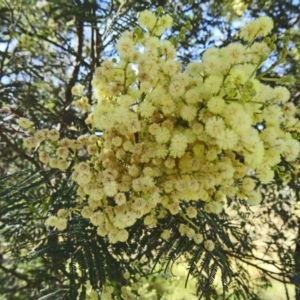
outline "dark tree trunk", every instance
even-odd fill
[[[296,245],[294,257],[295,263],[295,274],[294,278],[295,286],[295,293],[296,297],[295,298],[296,300],[300,300],[300,219],[298,222],[298,231],[296,241]]]

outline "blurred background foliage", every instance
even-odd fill
[[[44,171],[35,155],[29,155],[22,146],[22,135],[16,121],[20,117],[26,117],[33,121],[38,129],[47,128],[58,128],[63,136],[75,137],[88,131],[84,122],[85,116],[71,106],[72,100],[71,88],[78,82],[85,85],[92,105],[92,93],[91,80],[95,69],[104,59],[114,57],[115,53],[114,46],[121,33],[135,26],[138,12],[162,6],[175,20],[174,28],[169,32],[170,36],[179,32],[181,27],[186,21],[190,21],[193,27],[180,44],[179,56],[185,64],[191,60],[199,60],[203,51],[209,47],[225,45],[232,41],[239,27],[247,20],[262,15],[269,15],[274,21],[274,34],[281,36],[288,34],[290,38],[288,58],[277,71],[280,75],[291,74],[297,79],[291,89],[293,102],[299,105],[300,93],[300,18],[299,1],[283,0],[214,0],[182,0],[128,1],[90,0],[0,0],[0,177],[0,300],[29,299],[85,299],[85,286],[79,293],[80,281],[89,280],[93,288],[98,289],[106,282],[114,282],[119,289],[124,283],[122,273],[126,270],[146,276],[146,270],[150,271],[157,257],[164,257],[171,263],[182,254],[193,260],[200,255],[200,251],[175,234],[165,243],[158,239],[163,228],[176,228],[176,218],[163,220],[161,230],[157,228],[144,234],[142,242],[138,239],[143,233],[138,224],[131,229],[132,245],[106,245],[80,217],[69,224],[67,233],[51,232],[45,228],[44,221],[47,216],[66,206],[71,207],[76,192],[67,174],[51,171]],[[261,299],[254,286],[268,287],[270,278],[295,285],[296,298],[300,300],[300,243],[300,227],[298,215],[299,181],[295,176],[283,194],[282,181],[278,179],[273,185],[264,187],[265,193],[264,205],[257,211],[244,211],[234,203],[230,203],[222,216],[203,221],[224,223],[224,231],[228,229],[241,245],[231,248],[229,242],[224,249],[223,268],[233,280],[229,283],[224,281],[220,284],[229,288],[224,295],[227,299]],[[198,296],[210,282],[211,266],[203,276],[196,264],[190,266],[190,273],[197,278]],[[258,282],[249,283],[249,265],[263,272]],[[217,286],[205,292],[206,299],[219,299]],[[230,275],[229,266],[225,266],[225,257],[229,257],[238,270]],[[212,256],[206,265],[219,263]],[[288,300],[290,290],[286,286],[285,295]],[[125,252],[127,259],[122,261]]]

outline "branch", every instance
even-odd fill
[[[75,83],[78,77],[80,67],[80,63],[82,59],[83,43],[84,39],[83,38],[84,34],[83,33],[83,23],[82,21],[78,21],[77,20],[76,25],[78,40],[78,45],[76,54],[75,65],[73,72],[66,89],[65,95],[66,105],[69,105],[73,100],[72,94],[71,90]]]
[[[77,55],[77,54],[69,45],[68,48],[67,48],[56,42],[40,34],[36,33],[29,32],[21,27],[19,24],[18,27],[22,33],[23,33],[32,37],[36,37],[40,39],[50,43],[58,48],[59,48],[64,51],[76,57]],[[81,62],[83,65],[89,68],[89,64],[82,59]]]
[[[283,279],[278,278],[277,276],[280,276],[280,274],[276,272],[271,271],[259,266],[260,265],[251,262],[245,259],[244,259],[237,255],[229,251],[223,250],[226,254],[235,258],[245,263],[258,269],[269,276],[271,278],[285,284],[289,284],[293,283],[291,281],[287,281]],[[255,259],[260,260],[262,261],[270,264],[270,262],[255,257]],[[280,268],[276,266],[276,268],[277,268],[279,269]],[[286,276],[281,275],[284,277]]]
[[[6,45],[5,50],[3,53],[2,58],[0,65],[0,77],[1,79],[4,74],[4,64],[8,54],[10,44],[11,44],[13,37],[13,33],[15,30],[17,24],[21,16],[21,11],[14,22],[14,11],[7,1],[5,0],[5,2],[7,6],[11,13],[11,23],[13,23],[9,26],[10,28],[10,30],[9,39]]]
[[[10,141],[7,137],[8,136],[4,135],[0,130],[0,136],[7,145],[13,150],[19,154],[19,157],[27,160],[33,164],[38,168],[40,169],[41,167],[37,161],[33,158],[28,155],[23,151],[15,144]]]
[[[29,281],[28,277],[15,271],[14,269],[9,269],[5,267],[0,264],[0,269],[1,269],[7,273],[9,273],[18,278],[27,282]]]

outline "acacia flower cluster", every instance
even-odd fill
[[[194,205],[195,201],[205,202],[204,209],[207,213],[220,213],[227,198],[243,199],[251,205],[258,205],[262,198],[257,182],[266,184],[272,181],[281,161],[294,162],[299,154],[300,144],[294,137],[294,133],[300,133],[300,122],[295,116],[296,109],[293,103],[289,102],[290,94],[286,87],[278,85],[274,87],[265,84],[264,78],[256,73],[273,50],[269,39],[261,40],[271,32],[273,24],[270,18],[262,17],[245,25],[240,32],[240,36],[247,44],[236,42],[222,48],[213,47],[204,52],[201,61],[192,61],[185,68],[178,59],[173,40],[164,39],[164,31],[172,26],[172,19],[169,15],[158,16],[147,10],[139,15],[139,27],[123,33],[116,46],[119,55],[118,59],[106,60],[96,70],[92,82],[96,104],[91,110],[82,86],[73,87],[73,93],[79,98],[76,105],[86,111],[91,111],[85,123],[90,127],[92,134],[80,136],[77,140],[59,139],[59,131],[53,130],[40,130],[24,140],[25,147],[33,148],[40,144],[39,153],[40,161],[52,168],[67,169],[72,160],[73,164],[72,178],[78,185],[78,211],[96,227],[99,235],[108,238],[111,243],[124,242],[128,239],[128,228],[142,217],[145,225],[150,228],[157,226],[159,219],[169,214],[181,214],[190,220],[197,218],[198,212]],[[178,231],[199,244],[203,242],[208,252],[215,248],[212,240],[205,241],[197,229],[181,224]],[[61,230],[66,225],[59,216],[53,216],[47,222]],[[31,122],[21,119],[19,124],[25,129],[31,126]],[[168,239],[171,233],[166,229],[162,234],[162,239]],[[186,211],[179,205],[186,201]],[[71,213],[66,212],[64,218],[70,217]]]

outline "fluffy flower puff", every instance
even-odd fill
[[[163,115],[170,115],[175,111],[176,107],[176,105],[174,101],[170,98],[166,98],[163,102],[163,103],[161,107],[161,111],[165,114]]]
[[[102,212],[98,211],[96,212],[95,212],[89,217],[92,224],[96,226],[101,225],[105,220],[105,216]]]
[[[195,106],[191,105],[184,105],[181,110],[180,113],[181,118],[189,122],[194,120],[196,118],[197,114],[197,108]]]
[[[160,39],[157,37],[151,36],[147,38],[144,44],[144,45],[146,49],[156,50],[158,50],[156,49],[160,47]]]
[[[206,95],[216,95],[219,91],[223,83],[223,76],[217,75],[209,75],[205,80],[202,89],[201,85],[198,85],[198,89],[204,90]],[[203,90],[202,93],[203,95]],[[205,98],[207,98],[206,96]]]
[[[278,125],[281,121],[282,116],[283,112],[281,108],[279,106],[275,105],[270,105],[266,107],[265,107],[262,114],[263,119],[270,125]]]
[[[203,77],[204,73],[204,67],[203,63],[197,62],[191,62],[187,65],[186,72],[186,73],[190,75],[191,77],[199,79]]]
[[[260,141],[252,145],[248,144],[247,147],[244,146],[246,149],[245,153],[244,151],[245,165],[248,166],[250,168],[256,168],[260,166],[263,160],[265,151],[263,142]],[[248,146],[251,150],[250,152],[247,148]]]
[[[218,149],[216,149],[216,147],[208,147],[210,148],[206,149],[205,153],[205,157],[207,160],[208,161],[212,161],[216,160],[220,151],[219,149],[217,146]]]
[[[138,68],[139,74],[145,73],[148,75],[143,78],[143,77],[139,75],[138,78],[143,82],[147,81],[151,81],[151,78],[155,78],[158,77],[159,73],[159,66],[155,60],[148,57],[145,57],[145,55],[141,55],[137,63],[138,63]]]
[[[118,234],[119,236],[119,231],[118,229],[114,229],[108,232],[108,238],[110,243],[114,244],[118,242],[119,241]]]
[[[54,157],[50,158],[49,159],[49,167],[52,168],[58,168],[59,159]],[[75,180],[74,178],[76,177],[72,175],[72,178]],[[78,173],[74,172],[73,175],[74,173],[76,174]]]
[[[205,72],[206,74],[211,75],[218,75],[222,74],[222,69],[224,62],[225,61],[221,58],[217,56],[210,56],[204,60],[203,61]]]
[[[82,95],[84,87],[83,85],[79,84],[78,84],[71,88],[72,95],[77,96],[78,96]]]
[[[118,206],[119,204],[119,206],[125,204],[126,202],[126,197],[124,193],[119,193],[117,194],[116,194],[114,199]]]
[[[192,126],[192,130],[195,135],[201,135],[204,131],[204,126],[200,123],[194,123]]]
[[[179,62],[169,59],[161,63],[161,68],[163,72],[167,75],[171,76],[171,77],[175,75],[180,70],[181,66]]]
[[[185,135],[181,133],[177,134],[176,134],[172,137],[171,142],[169,149],[170,153],[170,156],[175,158],[183,156],[187,147],[188,141]]]
[[[122,96],[118,97],[117,101],[117,105],[122,109],[124,108],[127,109],[132,105],[135,103],[135,99],[129,95],[120,95]]]
[[[276,147],[276,143],[275,146],[265,150],[264,161],[263,159],[263,164],[269,166],[274,166],[280,163],[281,161],[281,151],[280,147]]]
[[[67,225],[67,219],[61,218],[59,218],[55,216],[51,216],[45,221],[46,225],[50,226],[55,227],[59,230],[61,230],[61,231],[66,229]]]
[[[206,240],[204,243],[204,247],[207,251],[211,252],[213,251],[215,247],[215,243],[211,240]]]
[[[66,170],[68,168],[69,164],[66,160],[60,159],[59,159],[57,164],[57,168],[61,170],[62,171]]]
[[[124,228],[132,226],[136,221],[136,214],[132,211],[128,211],[122,214],[117,216],[117,215],[115,216],[116,220],[115,219],[114,224],[117,228],[121,229],[125,229]]]
[[[119,230],[117,235],[118,239],[118,241],[122,242],[126,242],[128,240],[129,234],[127,230],[126,229],[122,229],[120,230]]]
[[[90,218],[92,216],[93,212],[92,208],[89,206],[84,206],[81,211],[81,214],[83,218]]]
[[[226,80],[226,84],[230,84],[227,86],[230,87],[235,88],[235,86],[239,86],[245,84],[245,83],[247,80],[248,79],[247,76],[244,71],[240,68],[233,68]],[[238,93],[237,96],[240,96]]]
[[[162,127],[161,126],[157,132],[156,131],[155,137],[156,141],[161,144],[163,143],[167,143],[170,139],[171,138],[171,134],[169,130],[166,128]]]
[[[190,77],[185,73],[178,72],[178,73],[173,76],[172,79],[174,81],[180,81],[183,86],[186,87],[190,85],[191,84]]]
[[[131,118],[126,124],[127,128],[130,133],[135,133],[141,131],[141,124],[137,117],[138,116],[135,116]]]
[[[250,43],[254,40],[258,33],[260,29],[258,23],[254,21],[251,21],[244,25],[240,30],[239,35],[241,39],[245,41]]]
[[[168,240],[169,239],[171,235],[171,231],[167,229],[165,230],[161,233],[161,238],[165,240]]]
[[[199,102],[201,102],[202,99],[200,97],[200,91],[199,87],[195,87],[193,88],[188,90],[185,94],[184,99],[185,97],[185,102],[189,104],[195,104]]]
[[[249,51],[251,54],[252,62],[257,63],[264,60],[269,57],[271,51],[268,45],[264,42],[254,42]]]
[[[255,129],[251,127],[248,128],[248,129],[239,135],[241,143],[247,150],[247,151],[254,152],[255,152],[257,144],[260,143],[261,143],[259,132]]]
[[[93,127],[98,129],[105,130],[109,130],[113,128],[115,124],[114,118],[113,120],[110,115],[104,114],[99,113],[95,110],[92,122]],[[96,108],[97,110],[97,105]]]
[[[157,19],[154,13],[153,13],[149,10],[144,10],[139,14],[138,21],[139,25],[149,30],[150,31],[153,29],[156,23]]]
[[[116,47],[121,58],[126,59],[130,58],[131,60],[136,51],[134,43],[132,39],[128,37],[123,35],[118,41]]]
[[[275,127],[271,126],[268,126],[268,127],[261,131],[260,136],[263,141],[267,143],[271,146],[275,146],[275,145],[277,141],[278,135],[278,131]]]
[[[23,142],[24,147],[29,148],[35,148],[37,144],[37,142],[35,138],[31,136],[26,138],[25,138]]]
[[[102,74],[108,78],[110,78],[114,73],[114,67],[115,67],[113,62],[109,60],[105,60],[101,63],[101,67],[97,68],[97,72],[101,73]]]
[[[173,23],[173,18],[169,15],[165,15],[161,17],[160,22],[160,26],[162,26],[166,29],[168,29],[172,27]]]
[[[255,181],[253,181],[255,180],[249,177],[247,177],[243,179],[242,183],[242,187],[244,191],[249,192],[254,190],[256,185]]]
[[[261,203],[262,199],[262,195],[261,195],[260,191],[254,190],[253,191],[249,193],[247,199],[247,203],[252,206],[255,206]]]
[[[300,151],[300,145],[299,141],[292,139],[290,139],[285,142],[285,149],[283,153],[284,156],[286,160],[292,162],[290,161],[295,161],[299,155]]]
[[[205,130],[210,136],[215,137],[225,130],[225,124],[223,119],[219,117],[211,117],[213,118],[209,118],[205,125]]]
[[[55,226],[57,229],[62,231],[66,229],[67,227],[67,219],[63,218],[58,218],[57,223],[56,222]]]
[[[223,150],[234,149],[238,141],[238,137],[234,131],[230,129],[226,128],[224,128],[226,129],[220,132],[219,133],[216,138],[217,145]]]
[[[273,180],[274,176],[274,172],[270,167],[266,166],[261,166],[257,171],[256,177],[264,184],[268,184],[269,183]]]
[[[198,233],[199,234],[195,234],[193,237],[194,242],[197,244],[201,244],[203,241],[203,235]]]
[[[259,29],[259,36],[264,37],[268,35],[271,31],[272,30],[274,25],[273,21],[270,17],[266,16],[262,16],[260,17],[254,21]]]
[[[76,167],[76,171],[83,172],[90,172],[90,167],[88,163],[84,162],[80,162]]]
[[[217,48],[215,47],[213,47],[208,49],[203,53],[202,58],[203,62],[204,61],[210,58],[215,58],[220,56],[220,50]]]
[[[236,64],[240,63],[245,62],[245,46],[240,43],[231,43],[226,47],[221,49],[221,50],[223,53],[223,54],[231,64]]]
[[[82,186],[87,184],[91,181],[92,175],[93,174],[89,171],[84,171],[82,172],[76,171],[72,173],[72,179],[78,183],[78,185],[82,185]]]
[[[157,222],[157,220],[155,216],[151,215],[147,215],[144,220],[144,224],[150,228],[154,228],[156,226]]]
[[[290,98],[290,94],[289,90],[285,87],[281,86],[276,86],[278,87],[273,88],[271,93],[271,97],[274,102],[278,102],[283,103],[287,102]]]
[[[173,81],[172,81],[169,87],[169,92],[171,96],[175,99],[179,98],[181,96],[185,93],[185,88],[179,80],[175,80]]]
[[[28,129],[33,126],[33,122],[26,118],[22,118],[22,117],[18,119],[18,122],[19,126],[23,128],[24,129]]]
[[[43,130],[36,131],[34,135],[34,136],[38,143],[40,143],[46,140],[47,139],[47,135],[49,131],[48,129],[41,129]]]
[[[284,115],[289,117],[294,115],[295,114],[297,109],[295,105],[293,104],[295,103],[290,102],[288,103],[286,103],[283,107],[283,111]]]
[[[56,151],[57,156],[63,159],[66,159],[68,157],[69,153],[68,148],[64,147],[58,147]]]
[[[39,159],[42,163],[47,164],[49,161],[50,157],[48,153],[44,151],[40,151],[39,154]]]
[[[118,190],[118,184],[114,181],[103,182],[104,188],[104,192],[106,196],[111,197],[115,196],[117,194]]]
[[[248,42],[250,42],[254,40],[257,36],[265,37],[266,36],[270,33],[273,28],[273,22],[271,18],[267,16],[262,16],[255,20],[248,23],[241,29],[239,34],[242,39]]]
[[[221,114],[225,106],[225,102],[222,97],[216,96],[211,98],[210,98],[207,104],[207,107],[209,111],[215,114]]]
[[[58,140],[60,135],[58,131],[54,129],[51,129],[47,134],[47,139],[51,141],[56,141]]]
[[[232,129],[233,130],[238,134],[242,134],[248,130],[250,128],[252,128],[252,119],[249,113],[244,112],[243,114],[241,110],[241,112],[236,112],[236,113],[231,115],[231,118],[229,118],[229,115],[227,111],[226,114],[226,120]]]
[[[162,35],[165,30],[172,27],[173,22],[173,18],[172,17],[168,15],[164,15],[158,20],[157,25],[152,33],[158,36]]]
[[[167,59],[175,59],[177,55],[176,50],[173,45],[169,40],[163,40],[161,44],[161,47],[162,51]],[[181,66],[181,64],[179,61],[178,64],[179,65]]]
[[[43,142],[46,138],[46,134],[45,130],[38,130],[40,131],[36,131],[34,135],[35,140],[36,138],[37,143],[39,143]]]
[[[166,99],[170,98],[171,99],[173,98],[168,94],[166,93],[166,89],[162,86],[161,85],[157,85],[147,96],[147,100],[149,100],[156,108],[162,105]]]
[[[48,226],[54,227],[57,222],[58,218],[57,216],[50,216],[46,219],[45,223],[47,227]]]
[[[197,210],[192,206],[188,206],[186,210],[186,213],[189,218],[196,218],[197,216]]]

